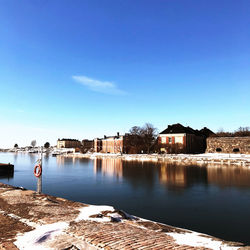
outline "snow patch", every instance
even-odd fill
[[[29,221],[28,219],[21,218],[21,217],[14,214],[6,214],[6,212],[2,210],[0,210],[0,214],[3,214],[12,218],[16,220],[18,220],[23,223],[31,227],[35,228],[39,225],[37,223]]]
[[[91,206],[84,207],[80,209],[80,213],[76,219],[75,221],[78,222],[82,220],[89,220],[99,222],[109,222],[110,220],[110,218],[109,217],[105,217],[103,216],[99,218],[92,218],[89,216],[101,214],[104,211],[108,211],[112,212],[115,211],[113,207],[111,206],[99,206],[89,205]]]
[[[63,232],[63,230],[67,228],[69,224],[65,222],[59,222],[55,223],[41,226],[39,226],[34,230],[30,231],[18,236],[16,241],[13,243],[20,249],[30,249],[35,250],[50,249],[48,245],[48,241],[54,239],[55,237]]]
[[[205,247],[217,250],[234,250],[239,249],[239,247],[235,247],[229,246],[223,243],[222,241],[216,240],[206,235],[203,235],[195,232],[177,233],[173,232],[171,233],[165,233],[168,235],[172,237],[173,237],[177,244],[183,245],[187,245],[197,247]]]
[[[39,225],[37,223],[27,220],[29,219],[24,219],[14,214],[8,214],[8,216],[14,219],[18,220],[23,223],[31,227],[35,228]]]

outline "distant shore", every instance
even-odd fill
[[[165,162],[181,164],[196,164],[200,165],[207,164],[220,164],[235,165],[242,166],[250,168],[250,155],[244,154],[229,154],[215,153],[193,154],[115,154],[93,153],[88,153],[84,154],[80,153],[70,153],[62,156],[67,157],[88,158],[92,159],[97,158],[119,158],[123,160],[130,161],[144,161],[161,162]]]
[[[192,154],[128,154],[96,153],[75,153],[74,149],[70,149],[66,148],[64,149],[50,148],[52,149],[42,152],[45,153],[50,154],[53,156],[71,157],[78,158],[86,158],[90,159],[101,158],[110,158],[121,159],[127,161],[138,161],[159,162],[174,163],[180,165],[180,164],[187,165],[193,164],[200,165],[208,164],[219,165],[230,165],[248,167],[250,168],[250,154],[244,154],[234,153],[230,154],[222,153],[214,153]],[[33,152],[22,150],[12,151],[14,150],[5,150],[0,152],[25,153],[38,153],[38,150]]]

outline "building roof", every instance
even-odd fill
[[[198,131],[193,130],[191,127],[186,127],[181,124],[177,123],[178,124],[168,125],[168,127],[166,129],[159,133],[162,134],[176,134],[180,133],[193,134],[197,134]]]
[[[177,123],[177,124],[170,125],[166,128],[168,129],[163,130],[160,134],[180,134],[178,133],[193,134],[199,136],[209,137],[210,136],[215,134],[209,129],[205,127],[203,129],[199,130],[195,130],[188,126],[186,127],[181,124]]]
[[[207,138],[208,137],[216,135],[215,134],[215,133],[206,127],[205,127],[201,129],[200,132],[201,133]]]
[[[64,138],[62,139],[58,139],[58,141],[78,141],[80,140],[74,139],[70,139]]]
[[[101,140],[114,139],[118,139],[122,137],[124,137],[124,135],[120,135],[119,131],[118,133],[117,131],[117,135],[111,136],[106,136],[105,134],[103,138],[96,138],[93,140]],[[126,137],[126,134],[125,135]]]

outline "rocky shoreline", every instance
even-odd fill
[[[196,249],[222,249],[226,250],[243,249],[250,249],[240,243],[226,241],[207,235],[184,229],[178,228],[132,216],[121,210],[117,210],[111,206],[102,206],[90,205],[72,201],[44,194],[39,194],[33,191],[15,187],[0,183],[0,249],[108,249],[183,249],[187,250]]]

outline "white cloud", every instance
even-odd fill
[[[126,92],[118,88],[115,83],[108,81],[102,81],[87,77],[82,75],[83,76],[72,76],[73,79],[77,82],[89,88],[90,90],[103,93],[110,94],[121,95],[126,94]]]

